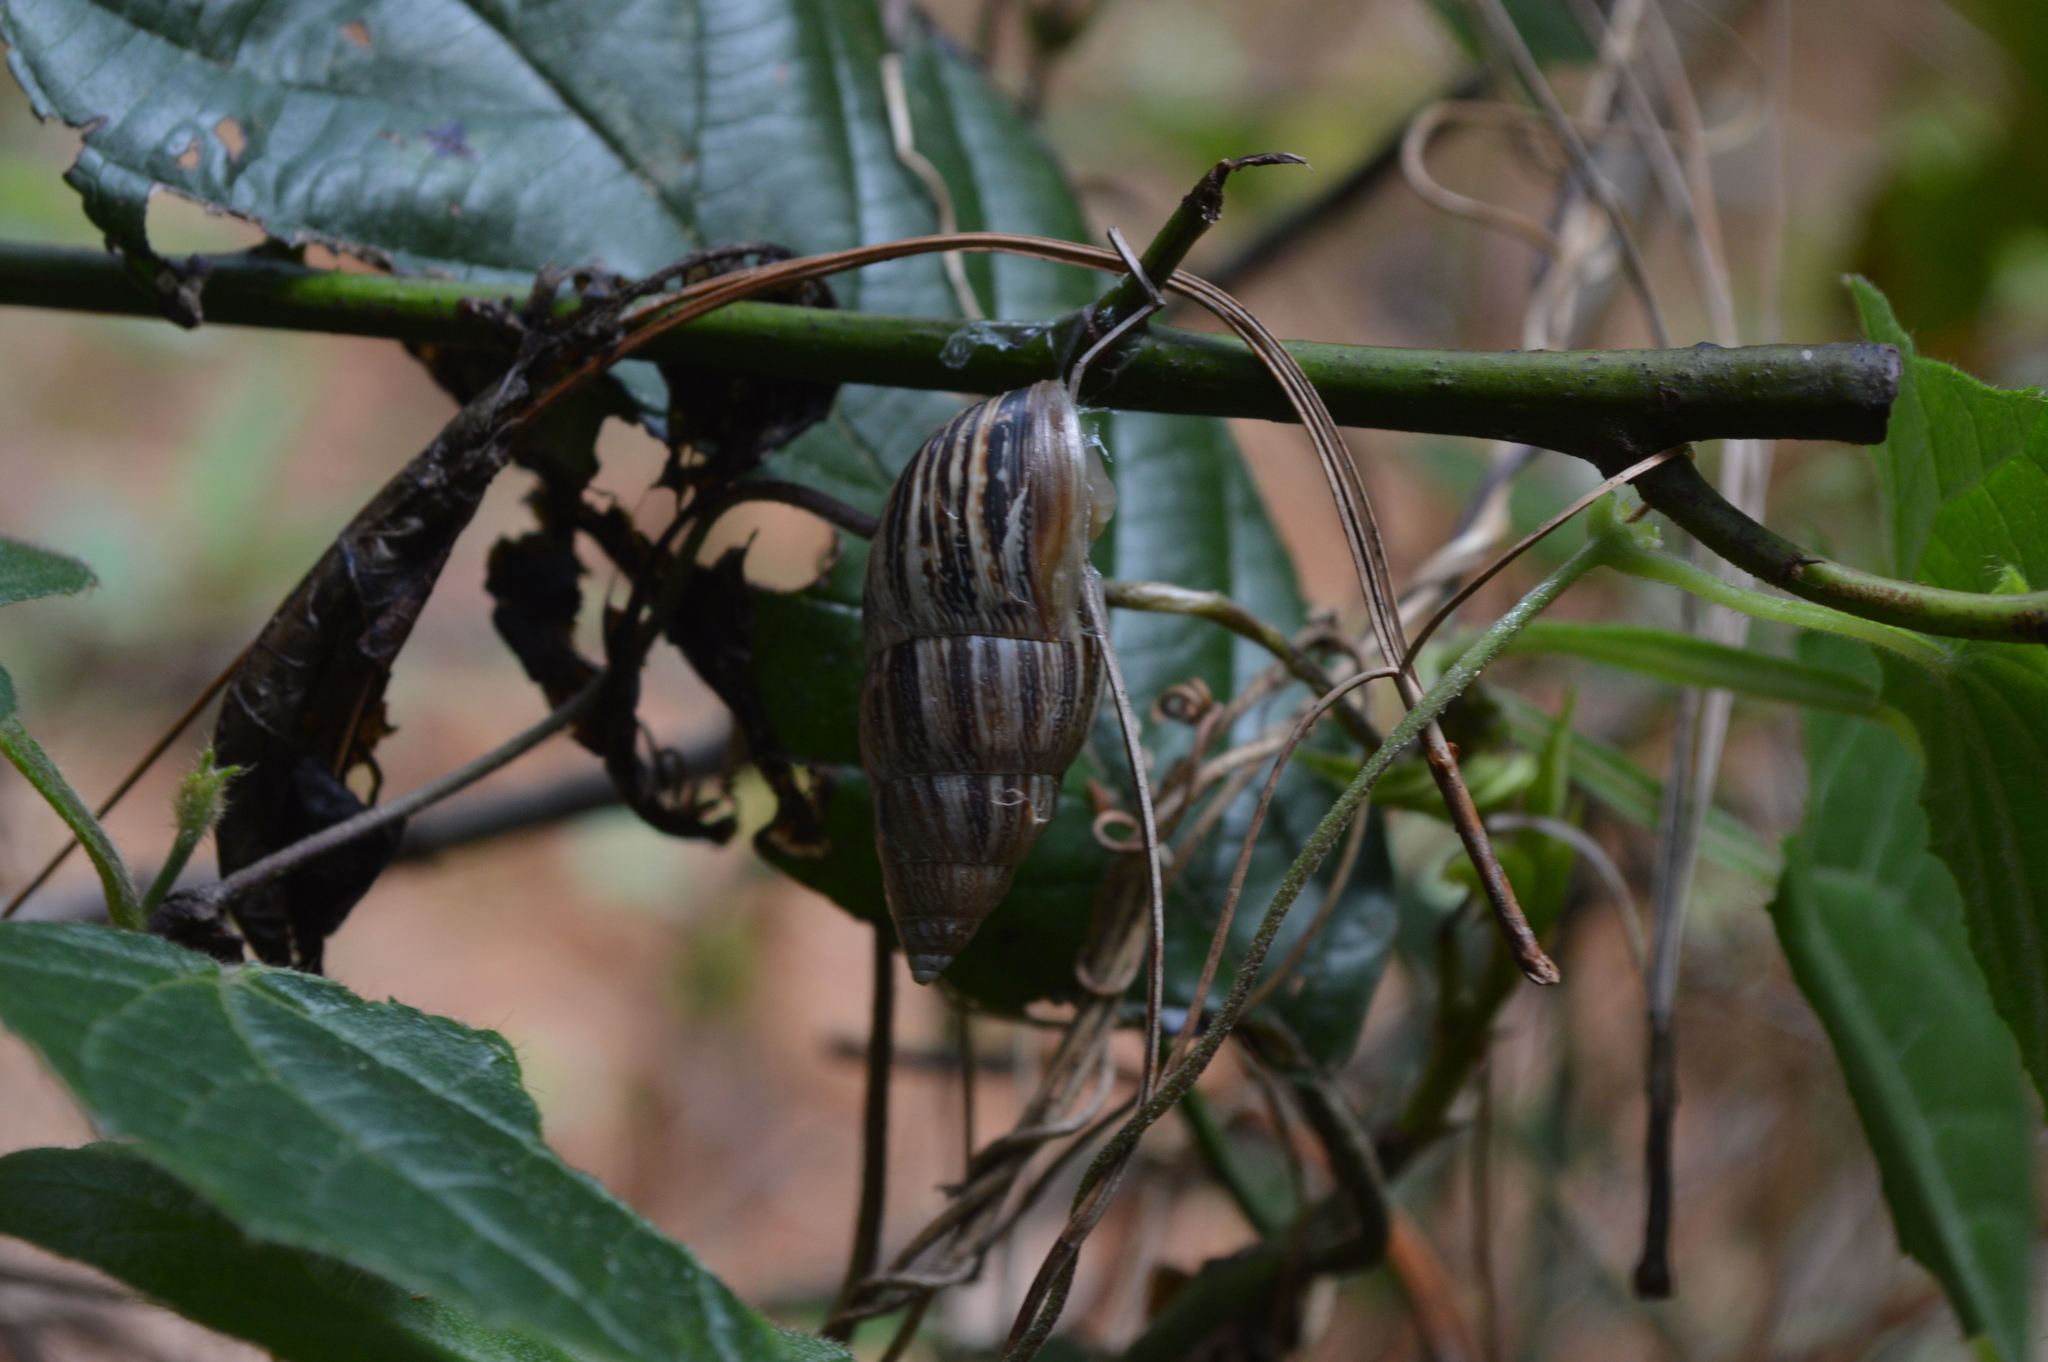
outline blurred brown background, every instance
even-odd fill
[[[854,1201],[868,933],[743,851],[667,841],[616,811],[394,870],[330,944],[329,972],[353,988],[500,1030],[517,1046],[554,1145],[691,1247],[737,1291],[793,1322],[812,1322],[840,1275]],[[1646,1307],[1627,1295],[1640,1213],[1640,993],[1609,912],[1580,913],[1563,948],[1568,986],[1511,1003],[1491,1071],[1489,1227],[1476,1228],[1471,1134],[1447,1140],[1399,1187],[1484,1331],[1490,1296],[1501,1358],[1961,1358],[1954,1321],[1927,1276],[1899,1257],[1864,1144],[1821,1029],[1792,986],[1760,906],[1769,886],[1710,870],[1696,905],[1681,1007],[1678,1300]],[[22,605],[0,614],[0,648],[35,733],[93,799],[235,653],[357,505],[447,419],[451,406],[395,344],[6,310],[0,321],[0,530],[85,557],[104,584],[87,598]],[[2025,4],[1950,7],[1932,0],[1723,0],[1706,11],[1672,4],[1708,122],[1755,125],[1713,164],[1743,338],[1849,339],[1843,269],[1874,268],[1933,350],[2010,384],[2048,375],[2048,215],[2036,205],[2045,23]],[[1387,142],[1414,108],[1454,86],[1471,61],[1428,0],[1109,0],[1056,60],[1034,63],[1017,3],[946,0],[935,17],[970,46],[993,31],[998,80],[1043,100],[1045,135],[1068,165],[1094,222],[1142,238],[1217,157],[1271,149],[1304,153],[1317,171],[1264,170],[1234,180],[1229,215],[1191,266],[1215,266]],[[1530,249],[1428,206],[1395,174],[1243,279],[1240,293],[1280,336],[1483,349],[1519,346]],[[521,520],[518,475],[494,488],[398,669],[389,704],[401,731],[380,750],[389,790],[405,790],[533,721],[541,704],[489,626],[482,555]],[[1114,1348],[1135,1334],[1154,1265],[1188,1269],[1251,1238],[1168,1123],[1154,1135],[1143,1174],[1091,1248],[1068,1320],[1085,1347]],[[39,1338],[53,1356],[235,1354],[192,1328],[13,1280],[52,1270],[16,1247],[0,1257],[0,1354]],[[1482,463],[1470,442],[1352,431],[1400,573],[1441,544]],[[61,173],[78,137],[36,124],[12,82],[0,82],[0,235],[95,245]],[[1245,423],[1238,431],[1314,599],[1356,615],[1326,496],[1297,430]],[[904,1073],[896,1091],[889,1248],[933,1210],[961,1165],[957,1077],[938,1066]],[[1872,544],[1873,479],[1857,451],[1796,445],[1780,451],[1771,519],[1854,560]],[[1793,714],[1739,705],[1722,800],[1772,845],[1797,821],[1803,781]],[[1582,721],[1658,768],[1669,692],[1589,668],[1523,666],[1508,674],[1546,704],[1576,684]],[[1409,1314],[1382,1270],[1319,1297],[1306,1352],[1319,1359],[1420,1356]],[[1553,188],[1509,136],[1469,129],[1440,137],[1429,161],[1440,182],[1541,217]],[[88,1139],[85,1123],[21,1045],[0,1036],[0,1150]],[[926,1348],[985,1348],[999,1337],[1053,1219],[951,1305]],[[59,844],[58,823],[10,771],[0,773],[0,881],[11,893]],[[999,1129],[1037,1035],[981,1021],[980,1128]],[[167,798],[189,741],[132,795],[111,822],[133,861],[149,866],[168,842]],[[827,539],[797,512],[768,511],[758,520],[754,575],[799,584]],[[1650,213],[1643,232],[1679,345],[1708,335],[1669,219]],[[683,735],[714,721],[716,703],[671,653],[656,662],[648,713],[660,732]],[[165,253],[250,245],[247,230],[160,196],[151,223]],[[640,505],[660,452],[643,434],[612,428],[601,484]],[[1594,581],[1565,603],[1572,615],[1672,621],[1672,599]],[[1529,519],[1593,479],[1554,454],[1529,473],[1517,519]],[[1356,1073],[1365,1091],[1407,991],[1398,965],[1383,986]],[[902,1044],[942,1053],[945,1009],[906,980]],[[555,743],[490,783],[516,789],[589,764],[582,752]],[[1263,1122],[1259,1094],[1225,1062],[1207,1084],[1226,1116]],[[1647,344],[1638,312],[1620,299],[1583,343]],[[1641,869],[1647,838],[1602,826],[1623,865]],[[75,863],[45,893],[53,902],[89,883]],[[1511,572],[1479,609],[1527,585]]]

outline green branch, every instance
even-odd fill
[[[1714,438],[1805,438],[1867,443],[1882,440],[1900,364],[1892,347],[1864,344],[1545,353],[1437,351],[1295,342],[1288,346],[1343,425],[1505,439],[1595,458]],[[985,323],[974,346],[956,320],[895,317],[738,302],[657,339],[641,355],[714,371],[995,394],[1053,375],[1059,368],[1043,323]],[[214,256],[202,301],[208,322],[498,348],[504,343],[489,323],[462,307],[468,298],[525,300],[526,287],[310,269],[272,258]],[[1292,421],[1293,408],[1258,360],[1237,339],[1163,326],[1149,329],[1094,400],[1121,409]],[[0,243],[0,304],[155,317],[157,304],[104,252]]]
[[[1806,438],[1871,444],[1883,438],[1902,363],[1893,346],[1865,344],[1574,352],[1451,352],[1293,342],[1288,347],[1342,425],[1495,438],[1587,457],[1610,476],[1647,454],[1689,442],[1727,438]],[[971,332],[949,319],[907,318],[737,302],[655,339],[641,354],[710,371],[982,393],[1006,392],[1059,372],[1051,330],[1045,323],[981,323]],[[1946,636],[2048,642],[2048,592],[1994,596],[1945,591],[1874,576],[1809,554],[1728,505],[1687,460],[1671,460],[1637,481],[1645,500],[1724,558],[1792,594],[1867,619]],[[207,261],[204,315],[215,322],[491,347],[503,340],[464,300],[518,294],[518,287],[310,269],[274,258],[232,255]],[[1091,400],[1119,409],[1287,420],[1294,415],[1283,393],[1241,341],[1159,326],[1138,337],[1112,377]],[[0,304],[154,316],[159,306],[109,255],[88,251],[0,243]]]

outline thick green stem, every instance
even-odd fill
[[[1294,342],[1289,348],[1341,424],[1483,437],[1553,449],[1590,459],[1610,475],[1652,452],[1709,438],[1812,438],[1871,444],[1883,438],[1902,363],[1894,347],[1865,344],[1548,353],[1434,352]],[[884,317],[765,304],[735,303],[655,338],[643,355],[713,371],[989,393],[1012,390],[1059,371],[1052,336],[1044,325],[990,324],[966,334],[951,320]],[[1949,636],[2048,642],[2048,592],[2004,596],[1944,591],[1877,577],[1810,555],[1730,506],[1684,460],[1672,460],[1638,480],[1644,499],[1730,561],[1795,595],[1866,618]],[[275,259],[241,256],[212,260],[203,305],[212,321],[499,347],[503,338],[463,300],[512,292],[451,282],[308,269]],[[1136,337],[1094,400],[1113,408],[1286,420],[1294,415],[1283,391],[1239,340],[1202,333],[1152,327]],[[0,243],[0,303],[153,316],[159,306],[109,255]],[[1156,245],[1163,260],[1193,240],[1170,228]]]
[[[1434,351],[1297,342],[1288,345],[1341,424],[1504,439],[1594,457],[1715,438],[1803,438],[1869,443],[1882,439],[1900,368],[1895,349],[1871,344],[1539,353]],[[654,340],[640,354],[714,371],[995,394],[1055,375],[1060,367],[1041,324],[984,323],[986,342],[961,350],[957,320],[897,317],[737,302]],[[524,300],[525,287],[309,269],[274,259],[230,256],[214,258],[203,301],[208,322],[501,348],[504,338],[463,300]],[[1115,408],[1292,421],[1294,410],[1265,367],[1234,337],[1152,326],[1096,400]],[[156,305],[102,252],[0,243],[0,304],[156,317]]]
[[[110,919],[118,927],[136,931],[145,930],[146,919],[128,867],[103,826],[16,716],[0,719],[0,754],[13,764],[74,833],[97,871],[106,897]]]

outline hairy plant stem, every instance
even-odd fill
[[[187,708],[140,758],[94,812],[97,818],[105,818],[198,715],[226,686],[247,655],[246,649],[219,673]],[[19,889],[0,911],[0,920],[13,917],[27,899],[37,891],[64,862],[79,844],[75,836],[61,848],[26,885]]]
[[[212,748],[205,749],[197,766],[183,780],[173,801],[176,827],[175,839],[162,867],[141,898],[140,910],[145,920],[173,888],[201,840],[214,828],[223,810],[223,792],[230,781],[241,772],[239,767],[218,768]]]
[[[1306,1208],[1289,1223],[1279,1223],[1270,1206],[1264,1209],[1261,1242],[1230,1257],[1210,1261],[1152,1318],[1143,1335],[1124,1353],[1123,1362],[1167,1362],[1199,1354],[1201,1344],[1226,1327],[1265,1307],[1286,1310],[1315,1275],[1363,1269],[1383,1261],[1388,1248],[1391,1211],[1377,1158],[1349,1099],[1315,1068],[1298,1040],[1281,1023],[1262,1021],[1241,1033],[1249,1049],[1292,1089],[1305,1120],[1323,1146],[1339,1190]],[[1222,1132],[1192,1089],[1180,1103],[1213,1167],[1230,1155]],[[1258,1201],[1228,1182],[1249,1217]]]
[[[1482,635],[1405,714],[1323,817],[1287,871],[1242,959],[1230,990],[1204,1034],[1182,1062],[1163,1078],[1157,1090],[1101,1149],[1079,1185],[1077,1206],[1095,1193],[1099,1184],[1118,1170],[1141,1134],[1188,1092],[1241,1019],[1262,965],[1293,903],[1343,835],[1384,769],[1506,648],[1518,631],[1602,559],[1604,542],[1594,540],[1579,550]]]
[[[0,721],[0,751],[62,819],[85,850],[99,876],[113,924],[132,931],[143,931],[147,921],[134,881],[120,853],[102,825],[37,742],[12,713]]]

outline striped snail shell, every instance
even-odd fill
[[[1008,891],[1016,869],[1053,815],[1062,776],[1083,743],[1100,699],[1105,642],[1096,623],[1106,617],[1087,549],[1114,509],[1114,488],[1081,430],[1074,404],[1064,385],[1043,381],[968,408],[939,429],[912,458],[892,491],[871,547],[864,590],[866,672],[860,707],[860,745],[873,794],[877,843],[890,908],[914,978],[928,984],[948,965]]]

